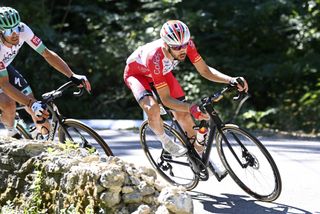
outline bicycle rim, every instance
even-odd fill
[[[246,192],[255,198],[262,201],[272,201],[278,198],[281,192],[282,185],[279,171],[273,159],[270,154],[261,142],[249,133],[233,124],[227,124],[222,128],[224,139],[219,132],[216,136],[217,148],[223,163],[228,170],[229,174],[240,187]]]
[[[22,138],[27,139],[32,139],[32,136],[30,134],[22,125],[18,124],[17,123],[16,128],[18,132],[22,137]]]
[[[196,187],[199,181],[199,176],[195,174],[191,168],[188,156],[186,155],[179,157],[175,157],[166,152],[162,149],[162,145],[154,133],[151,129],[147,121],[145,121],[140,128],[140,142],[143,149],[148,159],[152,165],[156,170],[165,180],[173,185],[179,185],[184,186],[188,191]],[[171,139],[174,142],[178,143],[183,144],[183,141],[177,131],[176,131],[166,124],[164,124],[164,128],[166,133]]]
[[[62,125],[66,130],[69,134],[71,138],[70,139],[63,130],[61,126],[59,127],[58,134],[59,140],[61,143],[65,143],[67,139],[68,140],[74,143],[79,144],[80,147],[87,148],[90,152],[98,154],[100,157],[107,156],[113,156],[113,154],[107,143],[91,128],[84,124],[79,121],[72,119],[66,119]]]

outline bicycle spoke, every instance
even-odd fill
[[[174,157],[169,153],[163,150],[161,142],[159,141],[157,137],[148,125],[146,123],[143,127],[143,134],[141,133],[143,136],[142,146],[147,156],[151,163],[157,170],[161,176],[169,182],[175,185],[183,185],[188,189],[194,188],[198,181],[195,174],[190,167],[190,164],[186,155],[179,157]],[[181,144],[180,140],[174,133],[172,127],[166,126],[165,127],[166,134],[170,137],[173,142]]]
[[[90,153],[95,153],[102,157],[106,155],[108,156],[113,155],[112,152],[106,143],[96,132],[85,125],[75,120],[69,119],[64,122],[63,126],[65,129],[64,131],[62,127],[60,127],[59,132],[59,141],[64,142],[67,138],[76,144],[79,144],[80,147],[88,149]],[[67,133],[64,132],[66,131]]]
[[[73,127],[72,130],[78,134],[78,138],[79,136],[81,140],[81,144],[80,142],[77,144],[81,145],[79,146],[83,148],[88,146],[89,144],[85,137],[81,134],[79,130]]]
[[[224,137],[220,133],[216,139],[219,145],[218,149],[223,161],[232,177],[246,192],[259,199],[268,201],[276,199],[280,193],[281,189],[281,180],[276,166],[271,157],[261,143],[259,142],[247,133],[238,128],[225,127],[223,130]]]

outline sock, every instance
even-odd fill
[[[7,131],[7,136],[10,137],[14,136],[17,132],[15,128],[13,127],[6,127],[5,125],[5,127]]]
[[[170,142],[170,140],[166,133],[164,132],[163,134],[159,135],[157,135],[158,139],[162,142],[160,143],[167,143],[169,140]]]

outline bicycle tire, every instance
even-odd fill
[[[62,126],[66,129],[69,134],[70,134],[72,139],[68,139],[72,141],[72,142],[80,144],[80,147],[91,148],[93,147],[97,149],[99,153],[100,148],[102,148],[103,152],[108,156],[113,156],[113,152],[112,151],[108,145],[102,138],[101,136],[96,133],[93,129],[81,122],[77,120],[73,119],[65,119],[61,125],[59,126],[58,133],[59,142],[64,143],[68,137],[66,135],[62,128]],[[99,148],[96,143],[95,145],[91,139],[90,143],[87,138],[88,134],[97,144],[98,142]],[[80,136],[82,141],[83,142],[77,141],[76,142],[77,138],[73,137],[72,136]]]
[[[222,162],[235,182],[246,192],[250,195],[259,200],[269,202],[276,200],[280,195],[282,187],[281,178],[279,171],[272,157],[268,151],[260,141],[248,132],[241,128],[233,124],[227,124],[222,128],[223,136],[217,132],[216,137],[217,147],[219,155],[221,158]],[[236,159],[234,154],[237,154],[240,162],[248,165],[243,168]],[[256,179],[262,179],[257,182],[258,186],[255,186],[254,181]],[[268,187],[267,191],[262,190],[264,187]],[[254,179],[248,177],[252,174]],[[241,142],[244,147],[243,147],[237,142]],[[245,152],[244,146],[249,151]],[[265,166],[267,170],[261,169]],[[267,172],[269,174],[261,174]]]
[[[140,127],[139,133],[140,137],[140,143],[144,152],[154,169],[168,182],[173,185],[178,186],[184,186],[188,190],[192,190],[198,185],[199,181],[199,176],[193,171],[187,155],[179,157],[175,157],[166,152],[162,149],[162,145],[153,132],[150,127],[148,121],[144,121]],[[164,124],[164,129],[167,135],[174,141],[179,143],[184,144],[182,138],[178,132],[174,129],[165,123]]]
[[[20,124],[16,124],[16,128],[18,132],[22,137],[22,138],[27,139],[32,139],[32,137],[28,131],[21,125]]]

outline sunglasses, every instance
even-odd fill
[[[19,32],[20,34],[21,28],[19,25],[13,28],[9,29],[7,29],[3,30],[3,35],[7,37],[7,36],[11,36],[14,32],[18,34]]]
[[[188,43],[178,46],[170,46],[171,49],[175,51],[180,51],[178,50],[185,49],[188,45]]]

